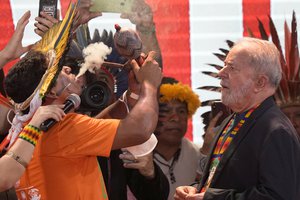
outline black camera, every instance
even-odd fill
[[[81,104],[79,109],[78,110],[79,112],[87,114],[91,116],[93,116],[97,114],[109,105],[111,101],[112,95],[113,95],[107,84],[104,82],[99,81],[95,81],[95,82],[89,84],[84,88],[82,93],[80,97],[81,99]]]
[[[89,72],[86,73],[86,80],[87,84],[83,90],[81,96],[80,95],[81,100],[81,104],[78,110],[78,112],[92,116],[96,115],[112,103],[115,97],[114,96],[114,85],[113,78],[109,77],[109,74],[104,72],[103,70],[100,70],[93,74]]]

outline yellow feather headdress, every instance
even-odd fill
[[[25,101],[20,103],[16,103],[12,100],[10,100],[14,106],[16,110],[25,110],[29,106],[31,101],[37,92],[39,91],[40,98],[43,98],[50,88],[61,69],[60,62],[64,54],[68,48],[69,43],[69,39],[71,35],[71,30],[77,4],[70,3],[65,17],[62,22],[58,23],[51,28],[49,30],[42,38],[40,41],[35,44],[31,51],[38,51],[42,53],[47,56],[48,60],[48,66],[46,71],[37,87],[34,91]]]
[[[180,83],[170,84],[162,84],[160,87],[160,94],[161,96],[159,100],[162,103],[166,103],[172,100],[178,100],[187,104],[188,114],[189,117],[191,117],[201,105],[198,95],[194,92],[192,90],[188,85],[183,84],[179,82]]]

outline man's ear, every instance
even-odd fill
[[[68,66],[63,66],[62,69],[63,72],[67,74],[71,74],[72,69]]]
[[[56,87],[51,88],[51,89],[46,95],[47,98],[56,99],[57,97],[57,95],[55,89],[54,88]]]
[[[257,92],[257,93],[261,91],[265,88],[269,81],[269,78],[265,75],[258,75],[258,76],[255,82],[255,92]]]

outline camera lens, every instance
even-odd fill
[[[95,103],[96,104],[101,104],[103,102],[105,93],[102,89],[103,88],[99,88],[101,90],[98,90],[98,88],[93,88],[95,89],[91,91],[90,92],[90,97],[91,101]]]
[[[82,103],[87,107],[95,109],[102,109],[108,105],[110,99],[112,94],[111,93],[106,83],[100,81],[96,81],[86,87],[83,92],[81,96]]]

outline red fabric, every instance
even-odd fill
[[[244,30],[243,35],[248,37],[249,33],[248,35],[247,29],[250,28],[256,37],[260,36],[258,26],[257,19],[260,19],[264,25],[267,29],[267,33],[269,34],[268,17],[269,15],[270,17],[270,0],[243,0],[243,24]]]
[[[162,1],[152,0],[147,0],[153,11],[154,19],[156,26],[156,31],[158,39],[159,44],[161,49],[163,61],[163,72],[165,76],[170,76],[175,78],[185,84],[191,85],[191,67],[190,44],[190,33],[189,10],[189,0],[166,0]],[[186,137],[193,141],[192,129],[192,125],[191,120],[189,120],[188,129]]]
[[[67,11],[69,5],[71,1],[72,0],[62,0],[60,1],[61,5],[61,16],[62,14],[61,18],[63,19]]]
[[[13,34],[14,32],[14,26],[13,21],[11,8],[10,4],[10,0],[2,0],[1,3],[0,22],[1,26],[1,30],[6,30],[4,31],[0,31],[0,39],[1,37],[0,44],[0,49],[2,50],[6,45]],[[6,74],[10,68],[16,61],[14,61],[5,65],[4,69],[4,73]]]

